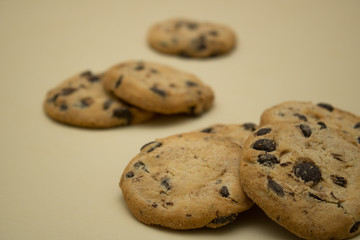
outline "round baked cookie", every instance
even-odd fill
[[[353,141],[360,143],[360,117],[348,112],[332,106],[331,104],[325,103],[321,103],[315,104],[311,102],[292,101],[288,101],[277,105],[265,110],[261,116],[260,125],[270,124],[273,123],[286,121],[287,122],[307,122],[314,123],[323,122],[327,125],[333,128],[339,129],[352,134],[354,136]]]
[[[236,46],[236,38],[234,32],[229,27],[219,24],[182,18],[173,18],[158,23],[151,27],[148,33],[148,42],[150,46],[159,52],[187,57],[202,58],[212,57],[225,54],[231,51]]]
[[[256,124],[252,123],[245,123],[243,124],[215,124],[201,130],[201,132],[209,133],[218,135],[226,138],[232,141],[237,144],[242,148],[243,145],[248,136],[254,131],[255,131],[258,126]]]
[[[158,225],[174,229],[192,229],[206,227],[217,228],[234,221],[239,213],[251,207],[253,203],[245,194],[240,184],[239,177],[239,160],[241,151],[238,145],[225,138],[212,134],[197,132],[191,132],[163,138],[144,145],[138,155],[133,158],[123,172],[120,182],[120,186],[129,209],[138,220],[148,225]]]
[[[240,175],[241,183],[249,197],[273,220],[301,238],[318,240],[327,239],[342,239],[351,237],[360,233],[360,147],[350,139],[347,133],[328,127],[322,123],[290,123],[282,122],[277,124],[260,126],[245,142],[240,163]]]
[[[104,84],[106,90],[113,93],[120,98],[134,105],[146,110],[159,113],[166,114],[186,113],[199,115],[211,108],[213,102],[214,96],[212,89],[201,82],[201,80],[194,75],[160,64],[152,62],[136,61],[129,61],[114,66],[105,73],[103,78]]]
[[[102,83],[101,74],[94,74],[89,71],[85,71],[68,79],[47,93],[43,106],[46,114],[53,119],[59,122],[80,127],[99,128],[103,128],[141,123],[151,118],[154,113],[139,109],[120,100],[107,93],[104,89]]]

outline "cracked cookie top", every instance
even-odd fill
[[[300,237],[307,239],[343,239],[359,234],[360,214],[360,150],[358,143],[354,142],[351,134],[328,126],[326,122],[312,123],[307,122],[295,123],[282,122],[278,124],[263,125],[250,136],[244,145],[242,157],[240,162],[241,182],[248,196],[275,221]]]
[[[159,225],[174,229],[189,229],[205,227],[217,228],[233,221],[239,213],[251,207],[253,202],[245,195],[239,181],[239,162],[241,151],[238,145],[225,138],[211,134],[198,132],[192,132],[171,136],[166,138],[158,139],[143,146],[138,155],[133,158],[123,172],[120,182],[120,186],[128,206],[135,217],[141,222],[152,225]]]

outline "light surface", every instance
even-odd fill
[[[230,123],[259,122],[262,111],[283,101],[294,100],[332,103],[335,107],[360,115],[359,99],[360,81],[360,1],[315,1],[311,0],[295,1],[180,0],[176,1],[164,0],[96,0],[58,1],[36,0],[31,1],[11,0],[0,0],[0,239],[37,239],[88,239],[148,239],[221,239],[288,240],[297,238],[286,230],[269,220],[261,210],[256,208],[242,214],[235,223],[217,230],[205,229],[190,231],[175,231],[143,225],[134,218],[127,209],[118,185],[121,174],[128,161],[137,154],[142,145],[157,138],[205,127],[215,123]],[[148,60],[166,64],[195,74],[214,89],[216,96],[214,108],[199,118],[171,117],[157,119],[148,123],[135,126],[103,130],[91,130],[65,126],[48,119],[43,111],[42,104],[47,91],[68,77],[85,70],[102,71],[120,62],[129,60]],[[152,24],[176,16],[186,17],[226,24],[236,32],[239,46],[232,53],[223,57],[204,60],[186,59],[160,54],[149,48],[146,42],[146,32]]]

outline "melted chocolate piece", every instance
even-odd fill
[[[167,95],[165,91],[160,89],[156,86],[154,86],[149,89],[158,95],[162,97],[166,97]]]
[[[68,87],[67,88],[63,88],[61,92],[62,95],[65,96],[69,95],[76,91],[78,89],[74,88]]]
[[[300,124],[299,128],[300,128],[304,136],[304,137],[309,138],[311,136],[312,132],[312,131],[309,125],[305,124]]]
[[[360,221],[357,221],[357,223],[356,221],[352,227],[351,226],[350,233],[354,233],[358,230],[360,225]]]
[[[89,107],[92,103],[93,105],[94,101],[93,98],[89,97],[88,97],[81,99],[81,107],[84,108]]]
[[[187,82],[186,80],[186,85],[189,87],[198,86],[198,84],[192,81],[188,80]]]
[[[276,144],[273,140],[267,139],[259,139],[253,144],[252,148],[256,150],[262,151],[271,152],[276,150]]]
[[[271,132],[272,129],[270,128],[263,128],[259,129],[256,133],[256,136],[260,136],[265,135]]]
[[[275,181],[269,178],[268,179],[268,187],[275,192],[278,196],[282,197],[286,194],[285,193],[281,185],[280,185]]]
[[[338,185],[345,188],[347,185],[347,180],[343,177],[336,175],[330,175],[331,178],[334,184]]]
[[[325,123],[320,121],[316,123],[319,125],[320,125],[320,129],[326,129],[327,127]]]
[[[49,99],[48,100],[49,103],[51,103],[55,102],[60,95],[61,94],[57,93],[55,94]]]
[[[246,123],[244,124],[243,125],[244,129],[247,130],[252,131],[252,132],[256,130],[256,125],[253,123]]]
[[[206,133],[211,133],[213,129],[214,128],[208,127],[210,128],[206,128],[202,130],[200,131]]]
[[[60,110],[62,111],[66,111],[68,108],[68,107],[66,103],[62,103],[60,106]]]
[[[113,102],[113,100],[110,99],[106,100],[103,104],[103,110],[106,110],[110,108],[110,107]]]
[[[319,197],[318,196],[314,194],[309,192],[308,194],[310,198],[311,197],[314,198],[320,201],[325,201]]]
[[[221,216],[214,219],[209,223],[213,224],[221,224],[230,223],[234,221],[235,221],[236,217],[237,217],[237,213],[233,214],[232,214],[228,216]]]
[[[258,157],[258,163],[262,164],[263,165],[268,167],[272,167],[276,164],[280,163],[279,161],[274,155],[270,154],[260,154]]]
[[[200,35],[198,38],[194,39],[192,43],[193,43],[195,49],[200,52],[200,51],[204,51],[207,47],[206,42],[206,36],[204,35]]]
[[[113,117],[119,118],[123,118],[126,119],[126,123],[128,126],[131,122],[133,117],[131,111],[128,109],[123,107],[119,107],[119,108],[114,109],[113,113]]]
[[[157,142],[156,145],[155,145],[148,150],[147,153],[149,153],[153,151],[157,148],[162,146],[162,143],[161,142]]]
[[[295,116],[299,118],[299,119],[304,121],[307,122],[307,120],[306,116],[298,113],[294,113],[296,114],[292,114]]]
[[[92,76],[93,76],[91,71],[89,70],[83,72],[79,75],[82,77],[84,77],[88,78]]]
[[[155,143],[155,141],[150,141],[152,142],[149,142],[143,145],[140,149],[140,152],[142,150],[149,145]]]
[[[329,104],[325,103],[318,103],[317,106],[321,107],[331,112],[334,110],[333,106]]]
[[[355,129],[360,128],[360,122],[357,122],[354,126]]]
[[[127,172],[125,176],[127,177],[125,178],[130,178],[134,177],[134,172],[130,171],[128,172]]]
[[[123,75],[120,75],[120,76],[116,82],[115,85],[115,89],[119,87],[122,82],[123,78]]]
[[[164,179],[161,183],[161,187],[162,185],[167,191],[171,189],[171,186],[169,182],[170,181],[169,178]]]
[[[221,196],[224,197],[228,197],[230,194],[227,187],[226,186],[222,186],[219,192],[220,192]]]
[[[311,181],[315,184],[319,182],[322,178],[321,172],[320,170],[314,163],[310,162],[303,162],[296,164],[293,169],[293,171],[296,177],[300,178],[306,182],[310,182]]]

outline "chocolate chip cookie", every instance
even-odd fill
[[[311,102],[292,101],[288,101],[277,105],[270,108],[264,111],[261,117],[260,125],[270,124],[276,122],[301,122],[306,123],[306,122],[323,124],[325,128],[327,126],[334,128],[344,131],[353,135],[353,141],[360,144],[360,117],[348,112],[335,107],[330,104],[326,103],[321,103],[315,104]]]
[[[156,140],[145,145],[141,148],[140,153],[131,160],[123,172],[120,182],[120,186],[129,209],[138,220],[148,225],[158,225],[174,229],[190,229],[206,227],[215,228],[220,227],[234,221],[238,213],[252,207],[252,202],[245,194],[240,184],[239,177],[239,160],[241,151],[238,145],[225,138],[212,134],[197,132],[191,132],[172,136]]]
[[[102,82],[101,74],[94,74],[89,71],[85,71],[70,78],[48,92],[43,105],[46,114],[53,119],[59,122],[80,127],[99,128],[103,128],[126,125],[141,123],[151,118],[153,113],[132,106],[120,100],[109,94],[104,90]]]
[[[231,51],[236,46],[236,38],[234,32],[229,27],[219,24],[194,20],[181,18],[174,18],[157,23],[149,30],[148,37],[148,42],[151,47],[156,50],[163,53],[183,56],[186,57],[203,58],[212,57],[225,54]]]
[[[148,111],[165,114],[185,113],[198,115],[210,109],[213,103],[214,94],[211,88],[206,85],[196,76],[158,63],[141,61],[129,61],[114,66],[105,73],[103,78],[105,89],[125,101]]]
[[[324,126],[322,122],[316,123],[307,122],[293,123],[282,122],[277,124],[263,125],[250,136],[245,143],[242,152],[242,157],[240,163],[240,176],[241,182],[248,196],[273,220],[298,236],[305,239],[342,239],[351,237],[360,233],[360,149],[357,143],[352,142],[350,134],[337,129]]]
[[[245,141],[250,134],[258,127],[256,124],[252,123],[246,123],[242,124],[215,124],[201,130],[201,132],[210,133],[218,135],[226,138],[232,141],[242,147]]]

